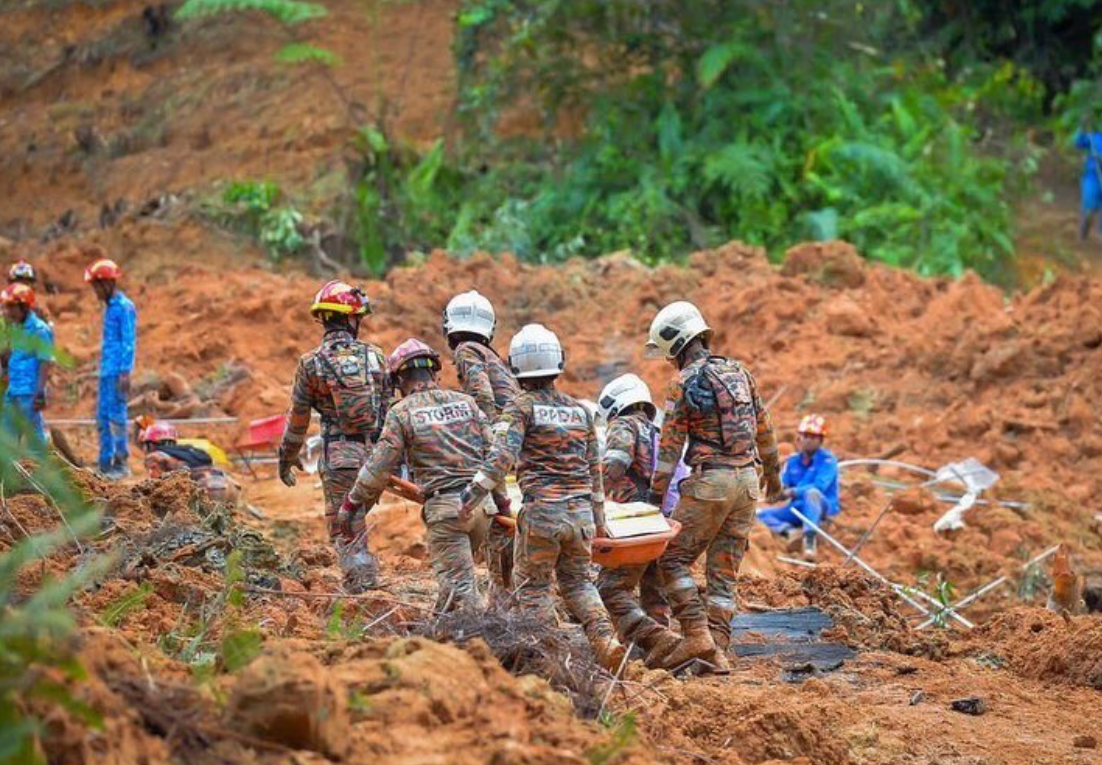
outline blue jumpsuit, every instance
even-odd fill
[[[17,416],[21,416],[42,445],[45,441],[45,429],[42,414],[34,409],[33,403],[38,390],[38,379],[42,365],[53,360],[53,330],[32,310],[21,326],[23,337],[16,339],[8,363],[9,383],[4,399],[2,428],[9,433],[17,432],[16,422]]]
[[[127,427],[127,399],[118,391],[118,380],[120,375],[129,373],[133,370],[136,345],[137,315],[134,304],[120,291],[116,291],[105,305],[97,409],[97,423],[99,435],[99,457],[98,464],[101,471],[123,470],[126,466],[128,458]]]
[[[1102,209],[1102,133],[1094,132],[1088,133],[1078,132],[1075,138],[1075,145],[1078,149],[1089,152],[1084,164],[1084,168],[1081,178],[1081,196],[1082,214],[1087,215]],[[1100,218],[1100,227],[1102,227],[1102,218]]]
[[[802,521],[792,512],[793,507],[819,526],[823,518],[836,516],[840,511],[838,491],[838,466],[836,457],[825,448],[819,448],[812,457],[809,463],[805,464],[803,453],[797,453],[788,458],[782,476],[782,482],[785,487],[794,489],[795,497],[788,505],[761,509],[757,517],[773,532],[783,532],[802,526]],[[814,539],[815,533],[808,527],[805,531],[805,539]]]

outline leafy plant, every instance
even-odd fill
[[[606,718],[601,721],[603,725],[611,730],[610,738],[605,742],[590,749],[586,753],[586,757],[591,765],[611,765],[623,759],[627,751],[635,741],[637,737],[637,726],[635,714],[629,713],[618,717],[613,716]]]
[[[289,204],[280,204],[282,195],[278,185],[268,181],[233,181],[225,188],[221,196],[221,204],[211,209],[211,215],[222,225],[244,231],[257,239],[272,260],[278,261],[301,253],[305,245],[305,240],[302,234],[303,214]]]
[[[143,583],[136,589],[119,597],[107,605],[100,614],[100,622],[106,627],[116,627],[130,614],[143,607],[146,601],[153,592],[153,586],[148,583]]]
[[[65,709],[90,727],[102,729],[102,721],[97,712],[75,696],[70,686],[86,677],[74,653],[75,620],[66,605],[70,596],[101,574],[112,561],[106,556],[94,557],[61,579],[44,579],[28,593],[19,586],[21,572],[70,545],[76,545],[99,529],[99,515],[84,502],[57,460],[39,455],[32,477],[34,487],[15,465],[24,455],[19,443],[25,432],[0,431],[0,480],[9,496],[17,490],[38,487],[56,506],[64,521],[56,531],[23,537],[0,554],[0,764],[45,763],[39,742],[43,724],[31,709],[54,705]]]

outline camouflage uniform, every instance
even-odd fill
[[[300,357],[295,375],[288,421],[279,450],[280,464],[293,464],[298,457],[310,423],[311,409],[319,411],[324,444],[319,466],[326,508],[325,514],[330,537],[337,547],[346,580],[359,585],[369,584],[375,575],[375,563],[369,552],[366,527],[362,519],[354,527],[354,540],[344,540],[339,533],[337,515],[344,498],[355,482],[358,470],[368,457],[393,394],[393,388],[382,350],[376,346],[356,340],[349,331],[340,329],[327,331],[320,346]],[[344,403],[347,386],[358,386],[355,390],[366,392],[367,396]]]
[[[597,579],[597,587],[623,641],[635,643],[649,651],[668,620],[668,615],[663,613],[668,607],[662,594],[656,562],[648,564],[601,569]],[[616,502],[633,502],[646,500],[655,457],[654,440],[655,428],[649,416],[640,410],[613,418],[608,426],[604,459],[607,474],[608,465],[616,463],[626,470],[616,482],[606,478],[607,495]],[[637,586],[641,591],[642,606],[634,594]]]
[[[596,526],[604,526],[604,495],[597,436],[592,415],[572,397],[550,388],[521,392],[494,425],[495,437],[492,453],[473,481],[476,498],[504,480],[514,461],[525,502],[518,519],[515,549],[517,598],[521,608],[553,620],[554,612],[551,591],[552,576],[557,574],[561,594],[573,616],[582,624],[588,638],[601,657],[615,634],[590,575],[591,548]]]
[[[762,402],[752,375],[737,361],[715,356],[695,360],[684,368],[670,387],[652,492],[664,497],[686,440],[689,446],[684,458],[692,473],[680,486],[681,497],[673,516],[683,527],[658,562],[665,592],[681,625],[706,620],[717,646],[725,650],[730,641],[730,622],[736,610],[736,574],[749,544],[748,539],[755,517],[755,503],[760,496],[757,465],[761,463],[768,487],[780,490],[778,451],[770,418]],[[706,552],[707,608],[691,575],[691,565]]]
[[[473,397],[491,424],[520,392],[519,385],[510,369],[490,346],[474,341],[466,341],[458,344],[454,351],[454,359],[460,383],[467,394]],[[484,552],[495,596],[502,597],[509,589],[513,564],[513,538],[508,529],[499,523],[492,523],[488,531]]]
[[[240,488],[236,482],[222,470],[211,465],[192,467],[183,460],[165,452],[157,450],[146,454],[144,461],[145,470],[150,477],[157,478],[177,470],[189,470],[192,478],[199,487],[212,501],[230,505],[236,505],[240,495]]]
[[[459,392],[443,390],[425,381],[395,404],[388,414],[380,437],[370,457],[361,469],[349,496],[354,503],[368,510],[376,503],[390,475],[406,458],[414,479],[426,497],[422,515],[428,529],[428,544],[432,564],[439,586],[436,609],[441,611],[460,606],[481,607],[482,602],[476,585],[473,552],[483,542],[490,519],[484,512],[476,511],[466,523],[459,520],[459,493],[471,480],[482,461],[488,454],[491,440],[488,422],[471,397]]]

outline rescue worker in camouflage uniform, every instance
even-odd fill
[[[462,389],[476,400],[479,407],[492,424],[521,391],[516,378],[491,345],[496,327],[496,314],[489,300],[475,290],[454,296],[443,311],[443,331],[453,354],[453,359]],[[510,589],[513,564],[513,537],[503,523],[492,523],[485,544],[485,554],[495,597],[501,599]],[[503,490],[494,495],[499,514],[509,517],[511,510],[507,494]]]
[[[376,585],[377,564],[368,547],[367,530],[361,517],[349,539],[338,529],[338,513],[346,495],[353,485],[360,467],[367,459],[377,439],[392,396],[392,386],[383,352],[376,346],[357,339],[362,320],[371,310],[367,296],[360,289],[335,279],[323,286],[314,299],[310,312],[325,329],[321,345],[300,357],[295,375],[288,419],[279,450],[279,476],[287,486],[296,485],[294,467],[303,467],[299,455],[310,424],[312,409],[320,414],[323,445],[319,468],[325,498],[328,532],[336,547],[347,587],[354,591],[362,591]]]
[[[602,391],[598,400],[598,410],[607,423],[603,464],[606,493],[615,502],[627,503],[646,501],[654,466],[656,431],[653,421],[656,413],[647,384],[634,374],[626,374],[610,382]],[[656,562],[641,565],[628,565],[615,568],[602,567],[597,579],[598,590],[623,642],[637,644],[651,657],[660,657],[672,651],[679,641],[666,627],[669,621],[668,607],[662,594]],[[638,586],[641,598],[634,597]]]
[[[758,468],[760,464],[770,501],[782,497],[778,452],[770,417],[760,397],[754,377],[738,361],[709,353],[712,331],[695,305],[680,300],[660,310],[651,324],[646,355],[665,358],[680,371],[669,387],[655,474],[651,483],[651,502],[662,502],[686,441],[685,461],[692,473],[680,486],[681,496],[673,516],[683,527],[658,561],[665,593],[682,628],[683,640],[662,662],[668,668],[678,667],[691,660],[701,658],[722,672],[729,669],[727,654],[735,603],[737,572],[749,544],[748,539],[755,517],[755,504],[760,497]],[[692,564],[706,553],[707,599],[702,599],[691,573]]]
[[[476,583],[473,553],[484,540],[490,518],[480,509],[467,519],[459,519],[460,495],[490,451],[491,436],[489,422],[469,395],[439,388],[435,377],[440,368],[440,356],[421,340],[409,339],[396,348],[388,360],[389,370],[403,396],[388,412],[381,436],[340,509],[340,524],[345,533],[350,533],[353,520],[368,513],[377,502],[390,476],[405,460],[426,500],[421,515],[426,524],[429,554],[439,587],[436,610],[442,612],[461,607],[482,608],[482,600]]]
[[[555,617],[551,594],[552,576],[557,576],[560,593],[572,615],[580,622],[599,663],[611,671],[617,671],[625,658],[625,649],[618,639],[590,576],[592,542],[595,536],[606,536],[603,483],[594,418],[587,409],[569,395],[556,390],[554,384],[564,367],[564,353],[556,335],[538,323],[524,327],[510,343],[509,363],[523,390],[506,409],[494,425],[495,437],[492,452],[463,493],[463,515],[469,515],[488,493],[503,482],[515,462],[524,501],[518,520],[515,547],[516,597],[521,608],[551,621]]]

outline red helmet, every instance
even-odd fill
[[[166,441],[178,441],[178,432],[175,426],[169,422],[161,421],[156,421],[141,431],[139,438],[141,443],[152,443],[154,444]]]
[[[809,414],[802,419],[799,424],[797,430],[798,434],[823,437],[827,435],[827,430],[825,418],[820,415],[814,414]]]
[[[388,366],[391,374],[396,374],[407,369],[418,368],[426,368],[438,371],[441,367],[440,358],[436,351],[419,339],[411,338],[405,341],[395,348],[388,358]]]
[[[0,292],[0,303],[7,305],[24,305],[29,308],[33,307],[35,303],[35,293],[32,288],[19,282],[10,284]]]
[[[312,314],[316,316],[319,312],[333,312],[351,315],[364,315],[370,313],[371,309],[367,295],[359,288],[338,280],[333,280],[324,285],[318,292],[310,309]]]
[[[9,283],[20,282],[36,282],[36,274],[35,270],[31,264],[24,260],[20,260],[12,265],[9,270],[8,277]]]
[[[122,270],[113,260],[102,258],[92,263],[84,272],[84,280],[87,282],[106,280],[118,280],[122,274]]]

